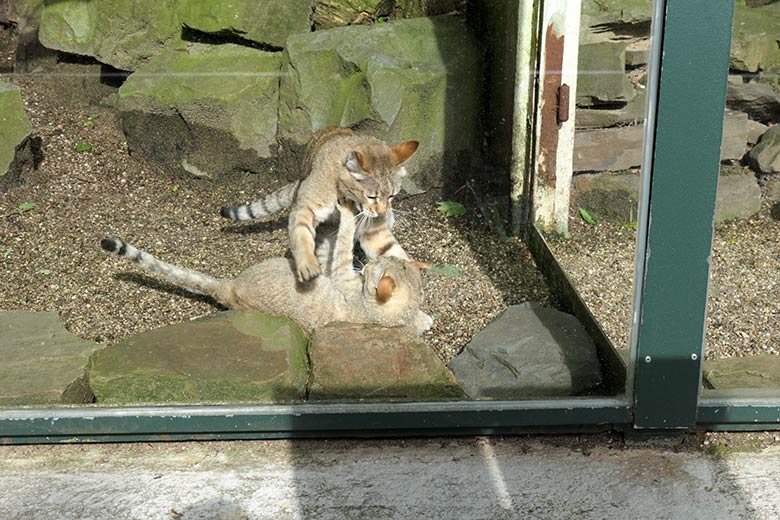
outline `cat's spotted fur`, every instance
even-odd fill
[[[354,273],[352,252],[355,221],[353,213],[343,205],[338,205],[336,210],[340,218],[337,240],[323,240],[318,251],[322,259],[329,258],[328,275],[319,277],[304,286],[296,280],[293,261],[285,258],[272,258],[251,266],[234,278],[218,279],[202,273],[163,262],[149,254],[113,237],[101,240],[101,247],[109,252],[133,262],[144,271],[196,294],[205,294],[229,308],[252,308],[274,315],[287,316],[308,333],[314,328],[335,321],[358,323],[373,323],[389,326],[409,326],[419,334],[431,327],[432,319],[419,309],[423,299],[422,281],[418,264],[391,257],[381,257],[367,263],[361,274]]]
[[[409,260],[408,256],[392,234],[393,222],[392,201],[401,189],[401,181],[407,172],[403,165],[417,150],[417,141],[407,141],[392,147],[377,138],[356,135],[348,128],[330,127],[315,133],[307,146],[302,168],[305,179],[286,186],[257,201],[243,206],[222,208],[221,215],[237,221],[264,217],[292,205],[288,228],[291,251],[295,260],[298,279],[302,281],[312,280],[320,274],[320,266],[314,253],[317,225],[330,219],[334,212],[337,200],[343,198],[353,201],[362,214],[355,237],[368,257],[391,256]]]

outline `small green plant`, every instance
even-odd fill
[[[171,189],[172,192],[175,193],[178,191],[179,187],[178,185],[174,185]]]
[[[581,218],[588,224],[591,225],[595,225],[597,224],[597,220],[585,209],[581,207],[578,207]]]
[[[13,250],[12,248],[8,248],[3,251],[3,256],[7,258],[11,256],[13,254]]]
[[[376,19],[376,23],[378,24],[382,24],[386,22],[388,20],[384,17],[380,17]]]
[[[637,222],[635,221],[631,221],[621,225],[621,228],[626,229],[631,229],[635,230],[637,227]]]
[[[52,271],[48,269],[42,269],[38,272],[41,274],[45,276],[50,276],[52,273]]]
[[[457,276],[461,274],[461,270],[456,266],[448,264],[444,265],[435,265],[428,269],[429,273],[442,275],[447,276]]]
[[[440,201],[436,210],[442,212],[447,217],[464,215],[466,212],[466,208],[462,204],[452,201]]]
[[[79,153],[86,152],[90,151],[92,149],[92,145],[88,143],[81,141],[80,141],[76,144],[75,149],[75,151]]]
[[[729,239],[725,242],[728,244],[734,245],[738,243],[738,239],[736,238],[733,238]]]
[[[23,203],[18,206],[18,210],[21,212],[25,212],[35,208],[37,207],[37,204],[33,202],[27,202]]]
[[[100,116],[97,114],[91,114],[88,118],[84,123],[85,128],[86,127],[90,127],[94,125],[94,120],[98,118]]]

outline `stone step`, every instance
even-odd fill
[[[89,383],[98,403],[116,405],[124,404],[197,403],[283,403],[301,400],[305,395],[308,372],[306,353],[307,340],[299,328],[287,318],[272,317],[253,310],[234,310],[219,313],[194,321],[175,324],[133,336],[115,345],[96,352],[90,360]]]
[[[616,171],[636,168],[641,165],[644,124],[637,124],[632,126],[598,129],[582,129],[575,132],[573,171]],[[747,139],[747,115],[739,112],[727,111],[725,115],[721,148],[721,160],[741,159],[746,151]]]
[[[356,400],[396,400],[425,401],[463,398],[464,394],[452,374],[426,343],[404,328],[396,327],[391,328],[362,324],[333,323],[314,331],[309,354],[312,366],[312,382],[309,389],[309,401]]]
[[[93,342],[81,339],[66,330],[56,312],[0,311],[0,406],[22,406],[87,403],[93,400],[86,382],[86,368],[89,356],[100,346]]]

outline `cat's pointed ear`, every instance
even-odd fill
[[[363,163],[363,158],[359,151],[351,151],[348,155],[346,160],[345,165],[351,176],[355,179],[360,181],[366,179],[366,175],[364,174]]]
[[[376,292],[376,298],[380,303],[384,303],[388,301],[392,295],[396,287],[395,281],[392,277],[388,276],[383,276],[379,281],[377,285]]]
[[[399,144],[391,148],[391,156],[395,166],[397,166],[405,162],[414,155],[418,148],[420,142],[412,140],[410,140]]]

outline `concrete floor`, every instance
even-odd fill
[[[728,452],[716,458],[695,447],[626,445],[613,436],[584,439],[575,436],[357,441],[256,441],[94,445],[0,446],[0,519],[336,519],[586,519],[622,518],[641,519],[780,519],[780,448],[771,447],[758,452]]]

